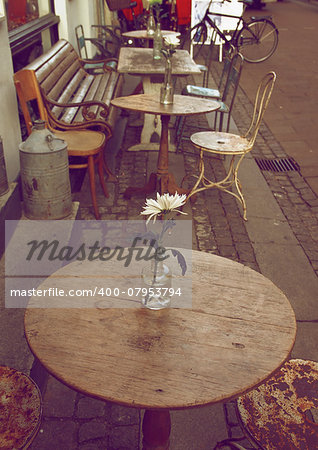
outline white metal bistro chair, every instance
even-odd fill
[[[243,218],[247,221],[246,210],[246,203],[242,191],[242,187],[238,175],[238,171],[241,163],[245,155],[251,151],[254,145],[262,119],[269,102],[272,93],[276,78],[275,72],[269,72],[263,78],[258,86],[251,123],[246,133],[242,136],[226,132],[208,131],[195,133],[190,138],[192,144],[200,150],[199,171],[199,175],[191,175],[197,178],[196,182],[189,193],[188,198],[207,189],[213,188],[217,188],[234,196],[239,200],[243,208]],[[227,173],[224,179],[217,181],[209,180],[205,175],[204,154],[209,153],[220,155],[230,155],[231,159]],[[236,188],[236,193],[231,190],[232,186]]]

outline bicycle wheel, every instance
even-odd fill
[[[276,49],[278,44],[278,31],[275,25],[269,19],[261,19],[257,20],[254,20],[245,25],[239,33],[237,39],[237,45],[240,52],[243,56],[245,60],[252,63],[256,63],[264,61],[272,55]]]

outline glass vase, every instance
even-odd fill
[[[158,60],[162,59],[161,58],[162,41],[162,37],[160,24],[158,21],[154,35],[153,44],[153,59]]]
[[[150,36],[154,36],[155,30],[155,22],[152,8],[150,8],[149,13],[148,19],[147,22],[147,35]]]
[[[171,58],[166,56],[165,74],[164,78],[164,82],[161,88],[160,95],[160,103],[165,104],[171,104],[173,103],[174,91],[172,81],[172,69]]]
[[[171,284],[172,274],[170,268],[163,261],[159,261],[152,259],[150,263],[142,269],[142,274],[143,284],[147,289],[147,293],[142,299],[142,304],[149,309],[158,310],[169,307],[171,303],[171,297],[169,294],[169,288],[171,288]]]

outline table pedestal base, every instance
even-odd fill
[[[162,130],[161,121],[159,116],[151,114],[144,114],[143,126],[140,139],[140,143],[132,146],[127,149],[127,151],[158,151],[160,146],[159,142],[151,142],[151,138],[155,132],[160,138]],[[151,81],[153,77],[144,74],[142,83],[144,93],[156,96],[159,100],[161,85],[162,87],[163,78],[161,75],[156,77],[157,81],[155,82]],[[172,142],[169,129],[168,134],[168,148],[170,152],[176,152],[176,146]],[[161,80],[158,82],[158,77]]]
[[[143,450],[169,450],[169,440],[171,428],[171,422],[169,410],[146,410],[144,415],[142,427],[143,435]]]
[[[173,195],[177,192],[179,194],[188,194],[190,190],[182,188],[177,185],[173,174],[168,172],[168,141],[169,143],[168,127],[170,116],[168,115],[161,115],[161,133],[159,150],[157,168],[158,166],[158,173],[152,173],[147,183],[142,188],[132,187],[128,187],[124,194],[125,199],[130,199],[132,195],[140,193],[149,194],[155,191],[159,192],[161,194],[168,193]]]

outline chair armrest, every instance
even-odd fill
[[[112,135],[112,132],[111,128],[105,121],[101,120],[88,120],[84,122],[80,123],[74,123],[72,124],[66,123],[56,118],[52,113],[48,106],[49,100],[46,98],[44,98],[44,103],[46,106],[47,118],[49,125],[55,129],[66,130],[80,130],[95,129],[97,128],[104,133],[107,141]]]
[[[85,64],[95,64],[100,65],[98,64],[102,64],[104,65],[100,68],[105,72],[116,71],[117,66],[118,62],[118,58],[112,57],[108,58],[98,59],[83,59],[79,58],[79,61],[84,69],[85,69]],[[113,65],[110,64],[113,63]]]

